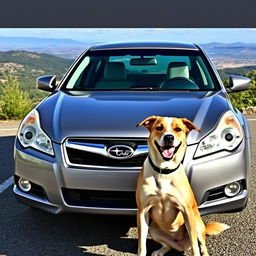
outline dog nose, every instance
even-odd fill
[[[164,141],[166,144],[171,143],[174,141],[174,136],[171,134],[167,134],[169,135],[165,135],[164,140]]]

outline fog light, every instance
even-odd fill
[[[20,178],[18,182],[18,184],[21,190],[25,192],[29,192],[31,188],[31,182],[30,184],[29,180],[22,178]]]
[[[233,197],[239,193],[241,189],[241,184],[238,182],[233,182],[225,186],[224,191],[224,193],[227,195],[225,196],[232,197]]]

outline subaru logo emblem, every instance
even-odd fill
[[[112,158],[119,159],[126,159],[130,158],[134,154],[134,150],[130,146],[124,145],[116,145],[109,147],[107,151],[109,156]]]

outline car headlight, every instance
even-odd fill
[[[55,154],[54,153],[51,140],[42,129],[40,125],[40,120],[38,111],[34,109],[25,117],[20,126],[18,132],[17,136],[19,140],[23,147],[27,148],[30,147],[38,150],[45,153],[49,154],[53,156]]]
[[[243,132],[239,122],[233,112],[229,110],[222,115],[216,128],[209,134],[201,140],[198,146],[194,158],[199,157],[213,153],[223,150],[231,151],[235,149],[239,145],[243,139]]]

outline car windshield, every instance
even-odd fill
[[[201,56],[199,51],[191,50],[145,50],[138,49],[134,50],[108,50],[88,51],[84,57],[77,63],[65,81],[62,89],[69,90],[158,90],[184,90],[195,91],[216,90],[217,86],[207,60]]]

